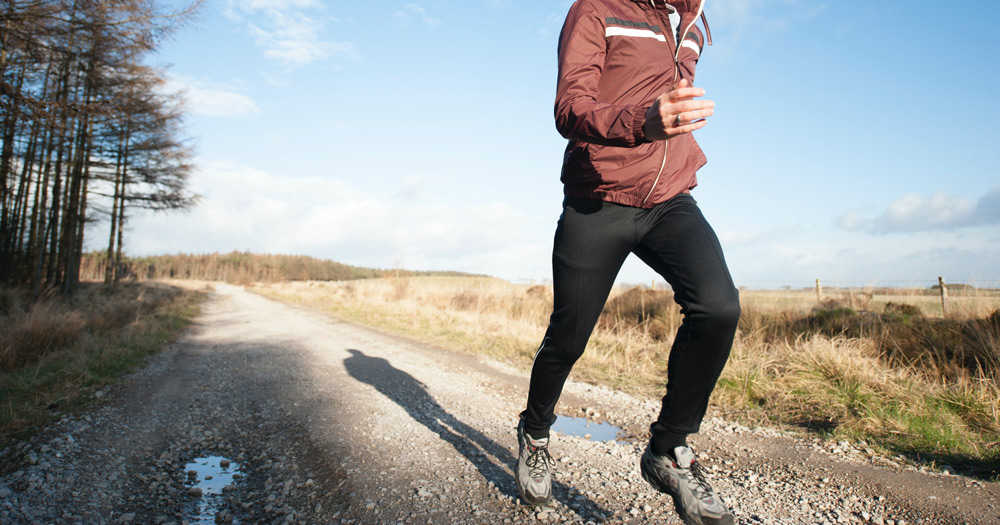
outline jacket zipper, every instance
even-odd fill
[[[703,14],[704,0],[700,0],[696,13],[689,24],[677,35],[672,35],[675,41],[675,51],[673,56],[674,68],[674,76],[671,86],[676,85],[679,74],[679,65],[678,60],[680,47],[684,37],[697,20]],[[640,204],[641,207],[648,201],[656,187],[664,169],[666,164],[669,140],[664,140],[664,151],[661,166],[647,195]],[[651,7],[655,10],[655,5],[654,0],[650,0]],[[664,5],[668,3],[664,0]],[[670,28],[673,31],[672,25]]]

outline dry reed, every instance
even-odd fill
[[[51,351],[71,347],[85,336],[113,331],[133,323],[143,315],[154,312],[164,304],[175,300],[180,291],[170,287],[149,285],[141,286],[132,285],[123,287],[119,293],[108,295],[100,286],[86,285],[71,297],[53,296],[43,296],[39,301],[31,302],[17,290],[6,289],[1,292],[3,309],[0,313],[0,371],[9,371],[39,359]]]

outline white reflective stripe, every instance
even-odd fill
[[[605,33],[605,37],[616,36],[627,36],[647,38],[654,38],[665,43],[665,36],[657,34],[650,30],[646,29],[629,28],[613,26],[607,26]]]
[[[682,47],[686,47],[694,50],[696,54],[700,56],[700,48],[693,40],[687,39],[682,42]]]

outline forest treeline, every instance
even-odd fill
[[[131,212],[139,208],[161,210],[191,206],[197,198],[188,191],[186,181],[192,167],[192,149],[182,134],[182,114],[177,96],[164,93],[165,70],[143,63],[165,37],[191,19],[199,1],[173,12],[153,0],[12,0],[0,2],[0,211],[0,284],[30,284],[36,296],[47,288],[70,294],[78,285],[87,223],[109,220],[105,275],[109,284],[117,281],[115,260],[122,257],[122,229]]]
[[[257,254],[246,252],[233,252],[226,254],[183,254],[122,258],[116,266],[117,275],[134,280],[189,279],[247,284],[258,282],[304,281],[338,281],[386,277],[437,276],[466,276],[471,275],[459,272],[441,271],[416,271],[397,269],[379,269],[353,266],[329,260],[300,255],[283,255]],[[107,252],[92,252],[84,254],[81,269],[82,279],[97,281],[105,279],[108,266]]]

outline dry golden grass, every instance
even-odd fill
[[[0,328],[0,371],[8,371],[18,366],[34,360],[51,350],[70,345],[79,339],[85,331],[86,323],[82,315],[54,302],[46,301],[34,305],[25,313],[4,316],[4,322]]]
[[[259,284],[252,289],[264,295],[326,311],[468,352],[485,354],[523,364],[530,362],[545,330],[551,309],[552,297],[551,287],[512,284],[502,280],[485,277],[418,277],[377,279],[342,282],[299,282]],[[595,331],[590,344],[574,373],[577,378],[604,381],[632,391],[663,376],[665,348],[669,348],[669,340],[658,340],[650,335],[649,326],[627,321],[610,312]],[[665,317],[656,317],[658,323],[678,324]],[[616,296],[626,291],[615,289]]]
[[[952,294],[949,319],[940,319],[940,297],[922,292],[881,291],[825,293],[825,303],[818,308],[814,291],[742,291],[744,314],[733,351],[713,398],[715,406],[748,420],[857,439],[897,452],[962,465],[996,477],[1000,457],[1000,389],[1000,323],[990,324],[987,316],[1000,308],[1000,295],[988,292]],[[516,285],[494,278],[418,277],[325,283],[307,282],[265,284],[253,288],[260,294],[308,306],[465,352],[484,353],[528,368],[544,332],[551,307],[551,288],[540,286]],[[669,291],[615,288],[584,355],[574,369],[573,377],[655,397],[661,396],[669,350],[681,317]],[[948,345],[954,341],[986,350],[969,365],[968,355],[935,351],[926,359],[907,361],[908,353],[892,354],[893,345],[912,353],[915,344]]]
[[[158,283],[123,284],[115,294],[108,294],[101,285],[85,284],[70,298],[52,297],[33,303],[26,300],[22,290],[0,289],[0,450],[6,441],[87,402],[94,390],[113,381],[142,362],[147,355],[158,351],[182,329],[197,310],[196,306],[202,296],[196,292]]]
[[[942,317],[942,308],[939,290],[926,288],[902,288],[894,289],[873,287],[848,290],[836,288],[825,288],[821,296],[824,301],[831,300],[857,310],[883,311],[887,303],[908,304],[920,308],[924,315],[931,317]],[[765,312],[784,311],[794,311],[807,312],[817,304],[816,290],[743,290],[741,299],[745,305],[757,308]],[[1000,308],[1000,290],[950,287],[948,291],[947,305],[950,317],[960,318],[985,317]]]
[[[2,293],[8,298],[3,302],[8,305],[0,317],[0,371],[8,371],[35,361],[51,351],[69,347],[88,335],[93,335],[116,330],[135,323],[145,315],[154,312],[164,304],[175,300],[179,292],[176,288],[150,284],[142,286],[132,284],[124,285],[118,293],[108,294],[102,286],[90,284],[84,286],[71,297],[45,296],[37,302],[30,302],[17,291],[8,289]]]

